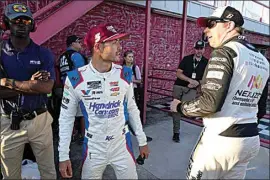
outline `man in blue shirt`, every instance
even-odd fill
[[[70,35],[72,36],[68,36],[66,41],[67,49],[61,56],[60,56],[58,64],[59,62],[60,73],[61,79],[63,83],[64,84],[66,76],[66,73],[70,71],[78,68],[83,66],[87,64],[87,59],[79,52],[82,48],[81,43],[81,38],[75,35]]]
[[[49,50],[34,43],[28,35],[36,30],[34,21],[30,8],[20,3],[15,3],[7,5],[3,17],[3,21],[5,26],[5,30],[10,30],[10,38],[6,41],[2,41],[0,63],[3,68],[5,76],[0,77],[0,106],[1,128],[1,171],[4,179],[21,179],[21,164],[24,147],[26,143],[30,144],[35,155],[39,168],[41,179],[56,179],[56,174],[54,162],[54,156],[51,125],[52,121],[52,117],[47,110],[47,94],[51,92],[54,82],[55,77],[53,55]]]
[[[88,64],[87,59],[87,58],[80,53],[81,48],[82,50],[81,42],[81,38],[75,35],[72,35],[67,37],[66,42],[67,48],[65,52],[61,55],[58,62],[59,66],[60,73],[60,77],[62,84],[64,84],[68,72]],[[76,118],[76,119],[80,121],[80,122],[78,125],[78,121],[75,121],[75,126],[74,131],[75,130],[72,137],[72,142],[74,142],[79,138],[81,143],[83,140],[85,128],[84,125],[84,117],[83,119],[79,106],[78,108],[78,112]],[[57,119],[58,119],[60,112],[60,104],[62,103],[58,103],[57,112]],[[62,100],[62,96],[57,99]],[[78,133],[76,133],[76,129],[78,129]],[[80,127],[77,126],[79,125],[80,123]]]

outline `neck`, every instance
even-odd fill
[[[237,36],[241,35],[236,31],[234,30],[226,34],[221,42],[221,45],[228,40],[236,36]]]
[[[103,73],[108,72],[110,71],[112,66],[112,62],[110,61],[106,61],[99,56],[94,54],[91,62],[93,66],[98,72]]]
[[[201,60],[201,57],[203,56],[195,54],[195,58],[197,61]]]
[[[75,48],[71,46],[69,48],[73,50],[78,52],[79,51]]]
[[[126,62],[126,66],[130,67],[131,65],[132,67],[132,63]]]
[[[14,36],[11,36],[10,38],[11,42],[15,49],[19,51],[23,51],[29,44],[30,43],[30,39],[29,37],[25,38],[18,38]]]

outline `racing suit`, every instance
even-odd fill
[[[223,43],[223,45],[213,51],[202,80],[202,95],[194,100],[180,103],[177,107],[177,111],[186,116],[195,117],[203,117],[204,128],[194,149],[191,156],[187,174],[187,179],[244,179],[247,166],[250,160],[258,154],[260,144],[257,127],[257,120],[258,102],[269,77],[269,61],[241,36],[236,36]]]
[[[69,148],[72,129],[77,109],[77,104],[79,104],[85,120],[85,135],[83,153],[83,158],[82,179],[101,179],[103,172],[108,164],[112,165],[118,179],[137,179],[137,175],[134,157],[131,144],[131,136],[127,124],[127,119],[135,132],[140,147],[147,144],[145,134],[142,129],[139,115],[139,111],[134,100],[133,85],[124,76],[124,72],[121,66],[114,64],[109,72],[104,73],[100,73],[94,68],[91,62],[89,64],[71,72],[68,72],[64,88],[63,97],[59,122],[59,135],[60,139],[59,146],[59,162],[64,161],[69,159]],[[125,111],[128,110],[128,117],[125,116]]]

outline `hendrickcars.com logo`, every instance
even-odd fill
[[[262,87],[262,82],[263,84],[262,78],[259,74],[257,77],[253,75],[252,75],[249,81],[248,86],[250,89],[250,90],[254,88],[259,89],[263,88]]]

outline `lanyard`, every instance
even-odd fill
[[[196,69],[196,68],[200,62],[201,58],[200,59],[198,62],[195,58],[195,57],[194,55],[193,62],[193,71],[197,70]],[[197,63],[196,64],[196,62],[197,62]]]

